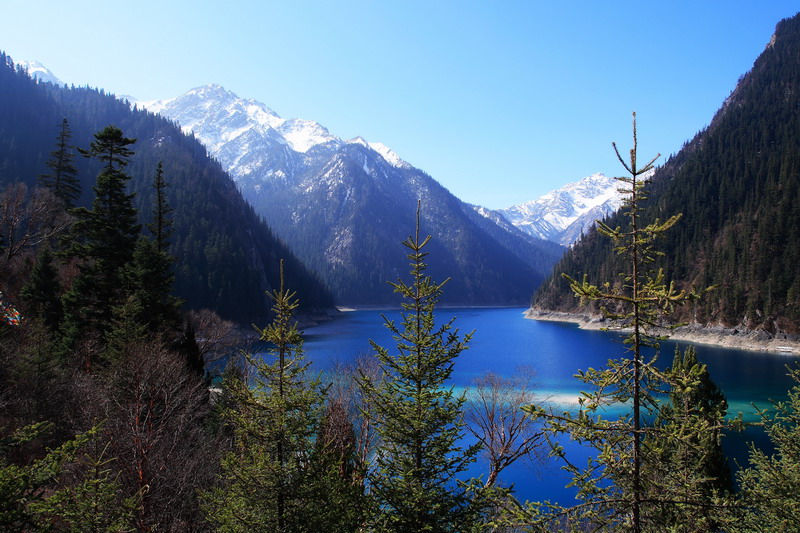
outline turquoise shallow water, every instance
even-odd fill
[[[455,365],[452,383],[459,389],[469,387],[474,379],[488,370],[508,377],[524,367],[533,371],[537,394],[555,406],[568,408],[580,392],[581,384],[573,377],[577,370],[606,365],[607,359],[621,357],[625,349],[616,333],[582,330],[571,324],[523,319],[524,308],[497,308],[483,309],[443,308],[437,314],[443,321],[456,316],[455,326],[462,332],[475,332],[468,350],[462,353]],[[730,413],[743,412],[745,420],[755,420],[753,404],[768,408],[770,398],[783,399],[792,383],[786,374],[785,365],[799,362],[799,358],[784,355],[728,349],[697,345],[698,359],[707,365],[713,378],[726,394]],[[371,353],[370,340],[388,348],[395,344],[383,324],[382,313],[390,319],[400,321],[399,311],[362,310],[345,313],[340,318],[307,330],[304,335],[306,355],[318,372],[332,369],[337,363],[351,361],[358,356]],[[557,464],[550,460],[538,465],[516,465],[504,472],[501,478],[504,483],[513,485],[521,499],[538,500],[548,499],[566,503],[572,501],[573,490],[564,488],[569,481]],[[755,429],[728,437],[725,442],[726,451],[741,462],[746,456],[747,441],[754,440],[762,446],[764,437]],[[676,343],[668,341],[662,343],[661,365],[670,365]],[[565,442],[572,461],[585,462],[586,451]],[[484,470],[480,462],[470,473],[480,475]]]

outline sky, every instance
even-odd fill
[[[527,201],[593,173],[622,174],[610,142],[627,152],[631,143],[631,112],[637,112],[640,159],[662,153],[661,163],[705,126],[769,41],[777,22],[800,10],[796,1],[771,0],[573,1],[330,0],[238,1],[139,0],[135,2],[6,0],[0,19],[0,48],[17,61],[40,61],[65,83],[95,87],[144,100],[171,98],[203,84],[217,83],[243,97],[261,101],[283,117],[316,120],[342,139],[357,137],[386,144],[408,162],[430,174],[463,201],[501,209]]]

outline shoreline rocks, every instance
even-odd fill
[[[729,328],[719,325],[710,325],[690,324],[671,330],[665,328],[653,333],[668,335],[670,339],[680,341],[753,351],[767,352],[792,356],[800,355],[800,338],[795,335],[790,335],[782,333],[772,334],[764,330],[749,330],[742,328]],[[593,330],[614,329],[613,321],[595,315],[535,309],[531,308],[526,311],[525,318],[544,321],[566,322],[575,324],[582,329]]]

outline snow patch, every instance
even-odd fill
[[[38,61],[20,61],[15,64],[25,69],[30,77],[44,83],[52,83],[61,86],[65,86],[66,84],[56,77],[51,71]]]
[[[616,211],[622,204],[623,196],[618,190],[620,184],[614,177],[608,177],[601,173],[596,173],[579,181],[570,183],[559,189],[550,192],[534,200],[499,211],[507,220],[523,231],[533,236],[546,239],[567,246],[571,245],[598,220]],[[653,171],[643,177],[648,180]]]
[[[377,152],[391,165],[398,168],[411,168],[411,165],[403,160],[393,151],[385,145],[381,143],[369,143],[369,147]]]

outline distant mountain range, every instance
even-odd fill
[[[315,121],[283,118],[260,102],[240,97],[218,85],[207,85],[168,100],[132,103],[180,123],[183,131],[195,135],[232,176],[244,196],[287,245],[329,285],[341,304],[379,304],[397,301],[385,284],[408,271],[404,252],[398,244],[413,231],[417,199],[422,199],[422,231],[435,237],[431,245],[431,270],[438,279],[452,277],[444,297],[449,303],[495,305],[527,302],[527,289],[535,289],[564,251],[560,246],[523,233],[505,222],[479,216],[473,207],[461,202],[427,174],[406,162],[386,146],[359,138],[341,140]]]
[[[496,211],[516,227],[532,236],[558,243],[564,246],[570,246],[592,227],[597,219],[602,219],[616,211],[622,203],[622,196],[618,190],[619,184],[614,178],[598,173],[576,182],[568,184],[535,200]]]
[[[313,120],[283,119],[267,106],[252,99],[243,99],[219,85],[213,84],[191,90],[178,98],[145,102],[136,100],[137,105],[176,121],[184,130],[197,136],[231,173],[235,180],[245,182],[257,175],[261,178],[291,178],[305,166],[293,153],[306,154],[312,147],[324,146],[327,151],[336,151],[348,144],[357,144],[382,156],[386,163],[398,169],[413,169],[410,165],[384,144],[367,141],[360,137],[344,141],[333,135],[323,126]],[[545,240],[568,246],[575,242],[589,226],[617,209],[621,203],[616,181],[601,174],[596,174],[551,192],[536,200],[497,211],[508,222],[536,240]],[[488,218],[508,231],[510,226],[496,217]],[[479,211],[485,216],[491,211],[481,207]],[[257,190],[262,186],[255,182],[252,187]]]
[[[597,174],[548,193],[539,199],[498,211],[461,203],[428,176],[401,158],[383,143],[370,142],[360,137],[343,141],[314,120],[284,119],[264,104],[251,99],[244,99],[216,84],[197,88],[173,99],[143,102],[128,96],[121,97],[138,107],[178,122],[184,132],[196,136],[231,175],[246,198],[284,241],[335,290],[337,296],[343,303],[382,303],[387,296],[383,283],[404,269],[391,255],[390,248],[405,236],[398,226],[410,224],[411,203],[405,207],[406,213],[397,212],[402,199],[423,198],[439,205],[422,208],[425,216],[439,232],[433,231],[447,250],[440,261],[442,274],[463,272],[452,285],[457,292],[450,295],[458,302],[496,304],[518,300],[513,294],[532,283],[534,288],[549,272],[563,250],[545,241],[569,247],[598,220],[618,209],[621,199],[614,179]],[[485,255],[477,261],[485,272],[494,272],[495,282],[508,288],[500,300],[481,288],[482,280],[468,279],[468,256]],[[356,202],[359,184],[384,182],[372,190],[386,207],[376,220],[391,219],[380,228],[371,223],[365,202]],[[20,63],[36,80],[62,85],[64,84],[39,61]],[[377,242],[382,237],[393,242],[387,242],[385,248],[373,245],[368,258],[358,250],[358,240]],[[372,264],[378,269],[353,266],[353,261]],[[441,220],[453,219],[455,222],[449,229],[441,225]],[[449,214],[436,217],[425,215],[425,210]],[[500,253],[485,254],[499,243]],[[366,182],[359,182],[353,173],[367,176]],[[463,244],[469,242],[477,248],[470,250]],[[503,265],[492,264],[498,257]]]

